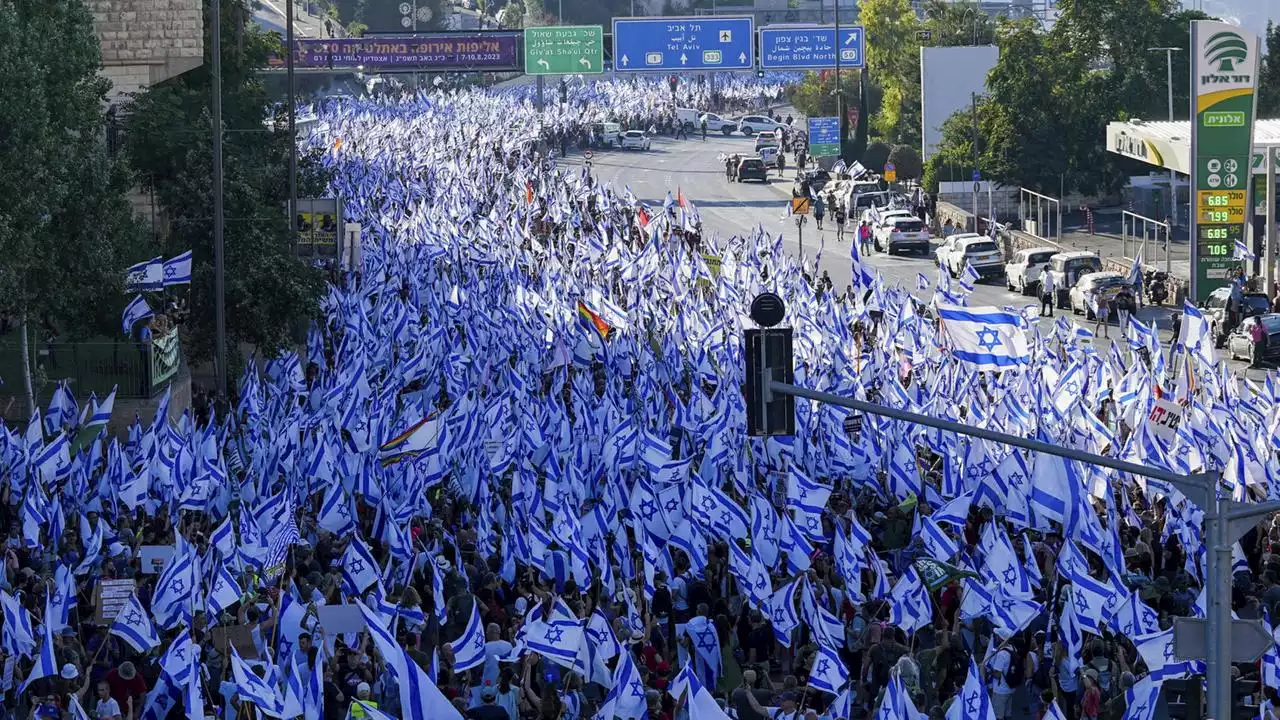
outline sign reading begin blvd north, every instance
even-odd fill
[[[840,28],[838,45],[834,26],[786,26],[760,28],[761,67],[765,69],[835,69],[838,60],[841,68],[857,69],[865,66],[865,36],[862,26],[849,26]]]
[[[603,72],[603,26],[558,26],[554,27],[533,27],[524,29],[524,56],[525,74],[532,75],[598,74]]]
[[[639,19],[615,18],[613,22],[613,47],[614,69],[619,72],[702,71],[707,70],[748,70],[754,68],[754,25],[751,17],[672,17]]]

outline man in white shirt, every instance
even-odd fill
[[[996,652],[988,667],[989,672],[988,677],[993,710],[998,720],[1006,720],[1012,717],[1012,701],[1014,689],[1009,686],[1007,679],[1013,660],[1013,654],[1008,647],[1003,647]]]
[[[1040,284],[1039,292],[1041,301],[1040,317],[1052,317],[1055,302],[1056,287],[1054,277],[1046,265],[1041,272],[1039,280]]]

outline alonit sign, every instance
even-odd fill
[[[1192,106],[1191,171],[1196,200],[1191,219],[1195,241],[1192,245],[1191,295],[1194,302],[1202,302],[1213,290],[1226,284],[1231,271],[1240,262],[1232,260],[1234,244],[1244,238],[1251,170],[1252,140],[1260,49],[1258,37],[1236,26],[1214,21],[1193,21],[1191,25],[1192,57]]]

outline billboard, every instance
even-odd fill
[[[998,60],[999,48],[991,46],[921,47],[921,51],[922,157],[926,162],[941,144],[943,123],[955,113],[972,107],[973,94],[983,95],[986,91],[986,77]]]
[[[297,254],[299,258],[317,265],[323,265],[340,261],[342,257],[342,247],[344,223],[342,218],[341,201],[336,198],[300,198],[297,202],[293,215]]]
[[[297,69],[362,68],[367,72],[456,71],[488,71],[521,70],[522,62],[519,32],[484,32],[470,33],[423,33],[400,36],[377,36],[361,38],[323,39],[298,38],[294,44],[294,62]],[[283,62],[277,59],[272,66],[283,66]]]
[[[1191,184],[1195,191],[1191,220],[1192,236],[1196,239],[1191,245],[1191,300],[1202,303],[1213,290],[1228,284],[1231,274],[1242,265],[1235,259],[1234,245],[1245,240],[1245,227],[1248,217],[1255,100],[1260,60],[1259,37],[1239,27],[1215,21],[1192,21],[1191,26],[1191,109],[1192,124],[1191,153]]]

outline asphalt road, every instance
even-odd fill
[[[792,220],[784,220],[795,170],[787,170],[783,179],[771,172],[769,182],[729,183],[718,155],[753,152],[753,139],[710,134],[705,142],[696,134],[690,141],[656,138],[650,151],[594,150],[593,174],[618,188],[629,187],[638,199],[660,207],[668,192],[675,196],[678,188],[699,209],[705,232],[722,237],[751,234],[759,227],[774,236],[782,233],[784,248],[794,254],[802,253],[812,261],[821,248],[818,270],[828,272],[838,292],[851,282],[852,272],[849,250],[849,231],[843,244],[838,242],[830,213],[823,233],[816,230],[811,217],[801,231]],[[867,259],[888,282],[915,290],[917,273],[923,273],[932,285],[937,271],[932,253],[927,256],[890,256],[878,252]],[[970,304],[1020,308],[1037,300],[1006,289],[1002,279],[979,283],[969,298]],[[1143,323],[1156,323],[1168,345],[1171,309],[1144,307],[1137,315]],[[1247,372],[1250,378],[1261,381],[1267,371],[1258,369],[1247,370],[1245,363],[1232,361],[1231,368]],[[1093,330],[1093,322],[1059,309],[1087,329]],[[578,167],[584,159],[580,153],[572,153],[566,162]],[[1109,329],[1110,338],[1119,338],[1119,329],[1113,324]],[[1042,331],[1049,332],[1051,319],[1041,319]],[[1096,341],[1099,346],[1107,341],[1100,337]],[[918,291],[923,298],[931,291]]]

